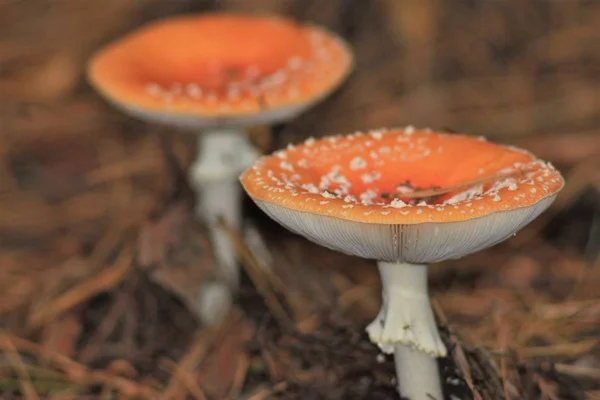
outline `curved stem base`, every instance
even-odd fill
[[[201,190],[198,194],[195,212],[196,216],[204,221],[208,226],[214,253],[218,264],[217,276],[225,281],[234,291],[238,288],[240,281],[240,273],[236,253],[227,233],[222,229],[218,222],[219,216],[223,217],[232,228],[239,230],[241,226],[241,211],[240,203],[241,189],[236,178],[222,181],[204,182]]]
[[[259,154],[242,131],[234,130],[212,130],[198,135],[198,147],[197,158],[190,168],[189,177],[191,187],[195,189],[197,193],[196,215],[207,223],[209,227],[216,258],[219,265],[217,275],[225,280],[234,292],[239,287],[240,273],[235,250],[226,233],[218,226],[218,218],[222,217],[234,228],[239,230],[241,226],[241,189],[238,179],[240,173],[249,166],[258,158]]]
[[[442,391],[437,360],[428,355],[402,344],[394,345],[394,353],[396,372],[398,379],[398,390],[402,397],[412,400],[443,400],[443,396]]]
[[[220,324],[228,313],[233,303],[233,298],[230,288],[223,283],[215,282],[206,282],[199,287],[196,298],[196,312],[200,320],[204,326],[214,327]]]

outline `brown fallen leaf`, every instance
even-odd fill
[[[13,58],[2,60],[10,67],[8,76],[0,80],[0,95],[17,101],[31,101],[36,102],[53,101],[65,96],[71,92],[79,81],[80,67],[81,62],[76,55],[63,52],[53,52],[45,54],[18,54]]]
[[[211,347],[221,338],[231,331],[231,327],[235,325],[241,318],[241,312],[235,308],[230,310],[227,318],[215,329],[202,329],[196,334],[196,338],[190,346],[184,357],[175,365],[168,367],[173,363],[167,363],[167,367],[172,370],[172,376],[165,389],[163,390],[161,400],[174,399],[182,398],[190,389],[195,390],[195,382],[189,382],[199,365],[204,362]],[[200,389],[202,393],[199,398],[202,398],[204,392]]]
[[[26,368],[24,363],[19,354],[17,349],[9,336],[0,333],[0,348],[5,355],[6,358],[16,371],[20,378],[19,383],[26,399],[35,400],[39,400],[39,397],[32,383],[30,375]]]
[[[579,366],[563,363],[558,363],[554,365],[557,372],[563,374],[568,375],[574,377],[582,377],[596,381],[600,380],[600,368],[586,367]]]
[[[564,164],[575,164],[592,156],[597,156],[600,152],[600,136],[597,130],[576,132],[566,134],[544,135],[536,135],[536,137],[527,137],[516,140],[515,145],[526,148],[541,158],[555,163]]]
[[[62,354],[68,357],[74,357],[76,351],[77,341],[83,329],[79,316],[76,312],[71,311],[58,316],[56,319],[45,326],[42,332],[41,344],[46,351]]]
[[[183,202],[172,204],[156,221],[147,221],[140,230],[138,241],[137,258],[139,267],[148,268],[167,262],[167,250],[171,245],[176,244],[182,239],[182,228],[185,223],[188,213]]]
[[[591,339],[583,340],[579,342],[573,343],[556,344],[545,346],[526,347],[518,349],[518,353],[521,358],[550,357],[558,357],[562,356],[573,357],[582,356],[590,353],[600,342],[598,339],[593,338]]]
[[[145,224],[140,231],[138,243],[137,258],[139,267],[147,271],[152,280],[180,298],[192,311],[197,312],[197,297],[204,283],[209,282],[215,278],[215,272],[214,268],[216,264],[209,236],[203,224],[194,220],[189,207],[184,201],[171,203],[157,220]]]
[[[221,399],[226,399],[239,383],[239,379],[244,376],[248,366],[248,357],[244,349],[244,345],[251,337],[253,333],[253,328],[248,321],[243,318],[240,318],[234,322],[224,337],[221,337],[214,350],[202,366],[199,375],[199,381],[200,385],[210,398]]]
[[[121,282],[131,269],[131,265],[133,257],[133,251],[129,248],[125,248],[115,263],[110,267],[102,271],[83,283],[74,287],[58,297],[53,301],[35,310],[29,317],[29,324],[30,328],[36,328],[48,323],[58,315],[84,302],[100,292],[109,290]]]

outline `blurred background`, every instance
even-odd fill
[[[247,276],[238,303],[224,326],[212,329],[200,326],[189,309],[190,291],[210,276],[214,260],[204,228],[190,218],[191,191],[185,185],[185,171],[195,153],[193,136],[131,119],[105,103],[84,81],[85,60],[100,47],[148,21],[176,14],[221,10],[274,13],[325,26],[345,38],[355,50],[356,71],[332,97],[288,124],[251,129],[251,138],[265,153],[313,136],[375,128],[410,125],[466,133],[525,148],[558,166],[568,182],[550,211],[510,241],[468,258],[432,266],[430,282],[436,312],[454,352],[442,363],[444,374],[460,381],[455,399],[600,399],[600,272],[597,263],[600,241],[600,5],[594,0],[543,1],[523,0],[445,2],[438,0],[0,0],[0,329],[0,392],[5,396],[81,398],[90,394],[130,398],[395,399],[393,362],[381,358],[362,331],[379,308],[379,283],[375,264],[327,251],[282,230],[248,203],[245,211],[255,229],[250,243],[238,242]]]

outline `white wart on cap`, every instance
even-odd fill
[[[338,86],[351,71],[353,62],[352,54],[347,45],[335,35],[319,27],[299,24],[285,18],[270,16],[257,16],[223,13],[205,14],[170,18],[143,27],[101,50],[91,60],[88,66],[88,77],[91,84],[109,100],[130,113],[143,119],[189,127],[240,126],[262,123],[273,123],[291,118],[323,98]]]
[[[521,149],[491,143],[482,139],[461,135],[421,131],[410,128],[385,130],[308,140],[302,145],[289,147],[270,156],[262,158],[242,175],[241,182],[254,201],[271,217],[289,229],[319,244],[344,253],[389,262],[428,263],[462,257],[501,242],[529,223],[550,206],[564,182],[559,172],[550,165]]]

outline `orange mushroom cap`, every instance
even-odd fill
[[[409,127],[405,129],[381,130],[342,136],[334,136],[318,140],[310,139],[300,146],[292,146],[260,159],[242,175],[241,182],[248,193],[268,214],[292,230],[314,239],[318,238],[326,246],[349,253],[389,261],[404,260],[430,262],[447,258],[457,258],[502,240],[529,222],[549,206],[564,183],[560,173],[550,165],[521,149],[491,143],[484,140],[463,135],[419,131]],[[437,253],[416,245],[419,240],[437,246],[447,246],[446,252],[440,247]],[[371,250],[379,239],[391,247]],[[327,231],[346,243],[340,244],[326,236]],[[307,216],[320,216],[321,226],[316,219]],[[416,248],[408,249],[413,241]]]
[[[90,83],[108,99],[133,113],[150,118],[195,125],[267,123],[289,118],[321,99],[338,86],[352,69],[352,53],[341,39],[319,27],[301,24],[279,17],[216,13],[176,17],[150,24],[137,30],[97,53],[89,62],[88,75]]]

